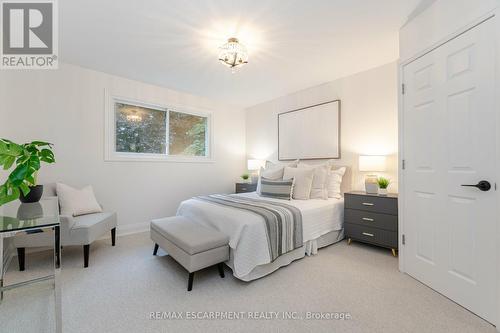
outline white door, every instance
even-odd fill
[[[495,323],[497,311],[496,272],[496,246],[495,242],[498,214],[496,204],[496,174],[497,132],[495,102],[495,58],[494,21],[490,19],[403,67],[403,81],[405,85],[403,119],[404,198],[402,203],[405,233],[405,270],[412,276],[490,322]],[[481,189],[461,185],[474,185],[483,180],[491,183],[491,189],[487,190],[487,184]]]

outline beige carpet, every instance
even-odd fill
[[[257,281],[247,283],[234,279],[226,266],[226,279],[219,278],[215,267],[196,274],[192,293],[186,291],[187,273],[160,249],[160,256],[152,256],[152,245],[147,233],[118,238],[116,247],[111,247],[109,241],[99,241],[91,247],[90,268],[83,269],[82,251],[78,246],[63,249],[63,316],[64,332],[299,332],[495,332],[494,327],[451,301],[397,270],[397,261],[389,251],[355,243],[349,246],[344,242],[320,250],[317,256],[307,257]],[[50,332],[53,328],[53,298],[49,284],[45,283],[28,289],[6,292],[4,301],[0,306],[0,332]],[[185,311],[220,311],[243,312],[277,312],[280,319],[200,320],[150,320],[150,312],[180,312]],[[8,282],[37,273],[50,261],[50,253],[27,255],[27,272],[20,274],[14,260],[7,275]],[[284,311],[298,317],[314,312],[348,312],[351,320],[329,320],[281,319]]]

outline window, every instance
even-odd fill
[[[115,125],[116,135],[116,152],[139,153],[166,154],[166,112],[143,107],[134,106],[121,103],[115,103],[116,127]]]
[[[207,154],[206,140],[207,134],[207,117],[203,117],[174,111],[169,111],[169,153],[172,155],[204,156],[208,155]]]
[[[210,160],[210,114],[174,108],[150,105],[112,98],[107,115],[107,160],[127,160],[131,159],[199,161]]]

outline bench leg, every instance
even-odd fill
[[[88,267],[89,259],[89,251],[90,245],[85,245],[83,246],[84,254],[84,267],[86,268]]]
[[[223,278],[225,277],[224,272],[224,270],[223,263],[220,263],[216,266],[218,266],[218,269],[220,277]]]
[[[19,269],[20,271],[24,271],[25,269],[25,248],[17,248],[18,260],[19,265]]]
[[[155,243],[154,248],[153,255],[157,255],[158,249],[159,249],[159,245]]]
[[[193,281],[194,277],[194,272],[190,272],[192,273],[189,273],[188,282],[188,286],[187,290],[190,291],[192,290]]]
[[[111,231],[111,236],[112,246],[115,246],[116,240],[116,228],[112,228]]]

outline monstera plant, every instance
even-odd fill
[[[0,139],[0,165],[5,171],[14,168],[4,183],[0,187],[0,206],[4,204],[15,200],[19,198],[24,202],[35,202],[39,200],[43,189],[42,185],[37,185],[37,176],[42,162],[51,164],[55,162],[54,154],[52,150],[52,144],[46,142],[38,141],[22,144],[17,144],[9,140],[4,139]],[[32,195],[30,199],[30,191]]]

